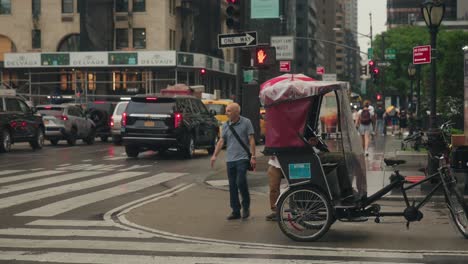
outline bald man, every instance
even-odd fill
[[[229,182],[230,200],[230,204],[232,212],[227,218],[227,220],[241,219],[241,204],[242,206],[242,219],[250,217],[250,196],[247,181],[247,171],[250,164],[254,169],[256,164],[254,130],[250,120],[240,115],[240,106],[236,103],[232,103],[227,106],[226,111],[229,121],[223,124],[221,137],[217,144],[211,160],[212,169],[219,153],[226,141],[226,153],[225,157],[227,165],[227,173]],[[235,131],[245,147],[250,149],[250,153],[247,152],[231,130]],[[239,200],[239,191],[242,198],[242,204]]]

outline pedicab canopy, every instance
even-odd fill
[[[274,78],[267,81],[261,85],[260,96],[261,103],[266,107],[266,128],[267,134],[265,147],[270,149],[287,148],[304,147],[305,143],[298,135],[298,133],[304,133],[311,108],[314,102],[313,97],[317,98],[330,92],[338,90],[346,90],[349,84],[345,82],[330,82],[318,81],[312,78],[302,74],[286,74]]]

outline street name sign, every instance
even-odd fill
[[[280,0],[251,0],[251,19],[258,19],[279,18],[280,2]]]
[[[372,59],[373,57],[373,48],[368,48],[368,59]]]
[[[294,60],[294,36],[272,36],[270,42],[271,46],[275,47],[276,49],[276,59],[279,60]]]
[[[426,64],[431,63],[431,46],[429,45],[426,45],[422,46],[417,46],[413,48],[413,64]]]
[[[379,62],[378,61],[377,66],[382,67],[387,67],[391,65],[391,63],[389,62]]]
[[[279,68],[281,73],[282,72],[290,72],[291,70],[291,62],[289,61],[280,61]]]
[[[389,59],[392,60],[396,58],[396,50],[394,49],[387,49],[386,48],[385,53],[384,55],[385,59]]]
[[[335,73],[331,73],[329,74],[323,74],[322,77],[322,81],[337,81],[337,74]]]
[[[218,48],[243,47],[257,46],[257,33],[256,31],[252,31],[250,32],[246,32],[230,34],[219,34],[218,37]]]

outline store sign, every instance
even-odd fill
[[[96,67],[107,66],[108,64],[108,58],[106,53],[100,52],[71,52],[70,55],[70,66],[79,67]]]
[[[70,54],[68,53],[42,53],[41,56],[41,65],[44,66],[69,66],[70,64]]]
[[[40,64],[41,58],[40,53],[6,53],[4,56],[4,67],[7,68],[16,68],[35,67],[41,67],[41,62]]]
[[[176,66],[176,52],[174,51],[146,51],[142,52],[138,52],[138,65],[141,66]]]
[[[138,53],[136,52],[124,52],[126,53],[110,52],[112,53],[108,53],[109,66],[110,65],[116,65],[135,66],[139,66],[137,65],[138,59]]]

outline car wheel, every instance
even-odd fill
[[[135,158],[138,156],[139,152],[138,148],[133,146],[125,146],[125,150],[128,157]]]
[[[76,128],[72,128],[71,132],[68,138],[67,137],[67,141],[68,145],[72,146],[76,145],[77,132]]]
[[[38,129],[34,138],[30,143],[31,146],[33,150],[42,149],[42,148],[44,144],[44,133],[41,128],[38,128]]]
[[[194,154],[195,148],[194,140],[192,135],[187,136],[187,137],[185,145],[181,148],[181,152],[183,157],[188,159],[192,158]]]
[[[108,136],[102,136],[100,137],[102,142],[107,142],[108,140]]]
[[[207,149],[209,155],[212,155],[214,153],[216,146],[216,145],[218,141],[219,140],[217,135],[216,135],[213,140],[213,142],[211,146]]]
[[[1,153],[10,152],[11,148],[11,136],[9,131],[5,129],[1,131],[0,132],[0,151]]]
[[[57,139],[52,139],[51,138],[50,143],[55,146],[57,145],[59,140]]]

